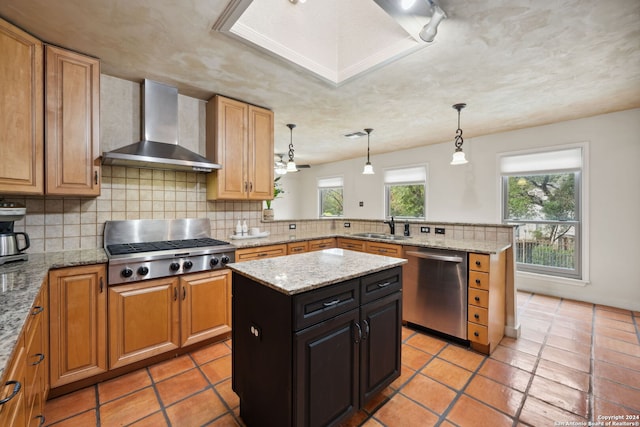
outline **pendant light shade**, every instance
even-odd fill
[[[362,174],[366,175],[370,175],[374,174],[373,166],[371,165],[370,158],[370,133],[374,130],[370,128],[367,128],[363,130],[368,133],[367,134],[368,139],[367,140],[367,161],[364,167]]]
[[[290,134],[289,155],[289,159],[287,163],[286,170],[286,172],[297,172],[298,170],[294,160],[294,152],[292,135],[293,129],[297,126],[294,124],[289,124],[285,125],[290,129]]]
[[[459,165],[468,163],[465,157],[465,155],[462,149],[463,142],[462,131],[460,127],[460,110],[466,107],[466,103],[460,103],[451,106],[458,111],[458,127],[456,132],[455,141],[455,150],[452,158],[451,165]]]

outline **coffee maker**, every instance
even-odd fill
[[[0,265],[13,261],[27,260],[28,256],[24,251],[31,245],[27,234],[23,232],[14,232],[14,223],[24,218],[26,211],[25,206],[15,202],[11,202],[0,200]],[[24,241],[21,246],[20,240]],[[20,235],[23,239],[18,239]]]

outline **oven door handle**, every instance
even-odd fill
[[[406,251],[405,255],[418,257],[419,258],[435,260],[449,262],[460,263],[463,261],[462,257],[441,255],[429,253],[413,251]]]

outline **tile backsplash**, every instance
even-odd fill
[[[27,196],[23,197],[7,197],[5,199],[25,204],[27,212],[25,218],[15,224],[15,231],[24,231],[29,235],[31,244],[27,252],[42,252],[102,247],[104,222],[110,220],[196,218],[208,218],[211,223],[212,237],[225,240],[232,234],[238,219],[245,219],[249,227],[258,227],[273,234],[287,234],[350,232],[386,232],[389,228],[380,220],[343,219],[293,220],[262,222],[262,201],[206,201],[206,175],[190,172],[151,170],[116,166],[103,166],[102,175],[101,196],[94,198]],[[420,226],[429,225],[433,234],[435,227],[446,228],[446,233],[441,238],[483,240],[506,242],[512,241],[513,233],[510,226],[448,223],[435,223],[427,221],[412,221],[410,225],[411,235],[419,235]],[[402,234],[402,222],[398,222],[396,234]],[[350,221],[351,228],[343,228],[344,221]],[[295,232],[289,229],[289,224],[296,224]]]

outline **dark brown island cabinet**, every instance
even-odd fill
[[[240,398],[240,416],[248,426],[327,426],[336,425],[348,418],[400,375],[401,359],[402,267],[396,266],[391,268],[323,287],[292,295],[274,289],[235,272],[233,276],[232,308],[233,340],[232,368],[233,388]]]

